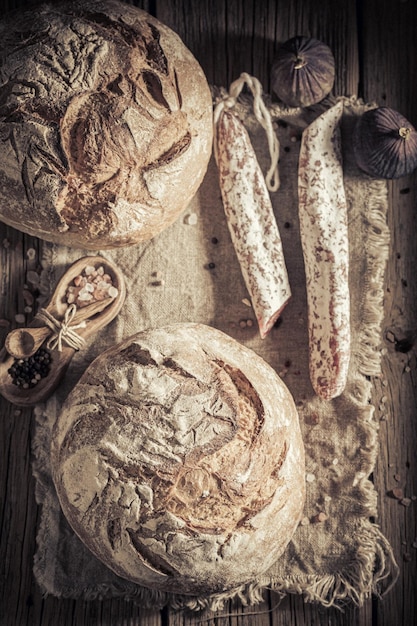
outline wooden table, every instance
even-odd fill
[[[382,378],[374,381],[375,404],[380,425],[380,451],[373,479],[379,494],[379,524],[393,547],[401,572],[397,585],[383,600],[371,599],[360,609],[352,607],[343,612],[304,604],[300,597],[286,597],[278,607],[278,599],[272,592],[261,605],[245,608],[230,606],[216,616],[140,610],[123,601],[79,602],[42,597],[33,578],[32,569],[38,511],[34,497],[30,450],[33,421],[30,409],[17,409],[0,398],[0,487],[1,491],[0,626],[38,625],[83,626],[92,624],[157,626],[249,624],[259,626],[310,625],[410,626],[416,622],[417,538],[416,510],[417,480],[416,430],[417,380],[415,339],[417,335],[417,210],[417,177],[416,173],[389,184],[389,221],[392,244],[386,279],[385,318],[382,338],[386,345]],[[417,3],[413,0],[347,0],[343,2],[308,0],[144,0],[135,3],[156,16],[178,33],[200,62],[210,83],[226,86],[244,71],[256,76],[268,92],[271,60],[279,43],[296,34],[313,36],[327,43],[333,50],[336,62],[335,95],[355,95],[396,109],[417,126]],[[0,318],[16,326],[15,315],[24,309],[24,281],[29,262],[27,250],[37,250],[40,242],[0,223]],[[402,506],[387,493],[399,485],[411,500],[410,507]],[[2,0],[1,14],[14,7],[30,4],[27,0]],[[0,325],[0,341],[5,337],[6,329]]]

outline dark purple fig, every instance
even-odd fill
[[[353,145],[356,162],[361,169],[371,176],[386,179],[395,179],[410,174],[417,166],[417,132],[407,119],[395,110],[388,107],[379,107],[365,112],[358,119],[355,126],[353,137]]]
[[[271,72],[271,89],[278,98],[288,106],[297,107],[302,106],[306,107],[319,102],[330,93],[333,87],[335,75],[335,63],[333,54],[329,47],[319,40],[302,36],[296,36],[285,42],[279,49],[272,65]]]

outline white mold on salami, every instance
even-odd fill
[[[290,298],[291,293],[281,240],[265,180],[245,126],[236,114],[229,108],[223,108],[216,122],[215,137],[215,152],[219,173],[221,193],[229,230],[256,316],[262,339],[268,334]]]
[[[345,388],[350,358],[350,302],[348,278],[349,264],[347,206],[344,189],[341,150],[340,123],[343,113],[343,103],[339,102],[321,115],[304,130],[300,150],[298,183],[300,231],[305,267],[308,310],[310,376],[313,387],[318,396],[328,400],[340,395]]]

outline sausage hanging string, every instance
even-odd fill
[[[45,309],[41,309],[38,313],[38,318],[42,321],[53,331],[53,336],[47,341],[47,348],[52,350],[57,349],[61,352],[63,348],[63,341],[70,347],[76,350],[82,349],[85,345],[85,341],[80,335],[75,332],[77,329],[86,327],[86,322],[84,321],[78,324],[70,325],[76,313],[77,307],[73,304],[67,308],[63,321],[59,321]]]
[[[244,73],[231,84],[228,95],[217,104],[214,111],[214,154],[219,172],[220,188],[229,231],[258,323],[260,335],[263,339],[268,334],[290,298],[291,293],[281,240],[268,189],[275,192],[279,187],[278,161],[279,157],[279,142],[273,128],[270,114],[262,99],[262,90],[259,80]],[[259,164],[247,130],[234,109],[239,95],[245,83],[250,89],[254,98],[253,108],[256,119],[265,130],[271,159],[271,164],[265,178]]]
[[[246,73],[242,73],[240,77],[230,84],[228,96],[217,104],[214,113],[214,124],[215,128],[222,111],[225,107],[230,108],[234,107],[241,92],[245,84],[249,87],[253,96],[253,111],[256,119],[264,129],[266,133],[271,161],[270,167],[265,175],[266,184],[269,190],[273,192],[279,190],[280,182],[278,165],[280,148],[278,138],[273,128],[270,114],[262,98],[262,87],[260,81]],[[215,142],[215,157],[217,148]]]

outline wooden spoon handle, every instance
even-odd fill
[[[46,325],[41,327],[31,327],[15,329],[9,332],[5,341],[5,347],[8,353],[15,358],[27,358],[33,355],[51,335],[53,331]],[[72,326],[79,324],[104,310],[110,304],[115,300],[113,298],[108,297],[102,300],[99,300],[80,309],[78,309],[72,321]]]

